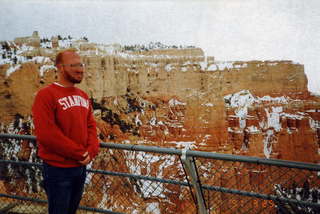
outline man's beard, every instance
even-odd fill
[[[65,76],[66,79],[71,82],[75,84],[77,84],[81,83],[82,79],[82,77],[80,80],[76,79],[69,74],[68,72],[64,72]]]

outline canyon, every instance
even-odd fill
[[[280,61],[216,62],[213,57],[206,57],[201,48],[175,48],[128,51],[123,50],[117,45],[101,46],[85,41],[67,41],[60,41],[62,47],[46,48],[19,45],[7,42],[10,50],[15,50],[16,54],[10,58],[18,58],[16,65],[12,61],[0,64],[0,76],[2,80],[0,87],[1,100],[0,105],[0,115],[2,126],[7,126],[17,114],[26,119],[31,115],[31,106],[37,90],[55,81],[56,71],[53,63],[56,52],[64,48],[72,46],[78,48],[87,72],[84,81],[78,86],[88,93],[94,103],[96,117],[99,122],[100,135],[106,141],[121,142],[125,140],[161,146],[178,147],[180,142],[187,142],[190,147],[200,150],[225,153],[317,163],[319,159],[319,98],[307,91],[307,80],[303,65],[289,61]],[[51,46],[56,46],[53,41]]]
[[[91,98],[97,123],[100,140],[106,142],[157,146],[182,149],[186,148],[194,150],[277,159],[299,161],[318,164],[320,160],[320,97],[314,95],[309,92],[307,86],[308,81],[302,64],[291,61],[236,61],[220,62],[205,54],[199,47],[157,47],[128,50],[117,44],[107,45],[90,43],[86,40],[63,39],[53,38],[49,41],[40,39],[36,33],[31,38],[27,37],[12,41],[1,42],[2,46],[0,54],[0,97],[0,131],[4,133],[33,134],[31,108],[36,91],[55,81],[57,76],[53,61],[56,53],[66,48],[76,48],[86,66],[86,75],[79,87],[88,93]],[[27,161],[33,154],[26,143],[14,151],[9,150]],[[100,154],[98,159],[92,164],[94,168],[103,167],[106,154]],[[121,168],[128,170],[125,159],[136,160],[128,154],[121,154]],[[135,191],[133,202],[141,200],[136,191],[132,189],[123,195],[128,195]],[[103,195],[98,192],[105,187],[91,190],[97,192],[95,195],[102,201]],[[159,163],[153,163],[151,167],[153,171],[159,168]],[[180,201],[178,206],[185,207],[185,201]],[[172,160],[173,165],[177,165],[177,160]],[[170,197],[167,206],[174,200]]]

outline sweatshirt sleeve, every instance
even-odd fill
[[[51,95],[47,92],[42,90],[43,91],[39,91],[35,98],[32,108],[33,119],[35,128],[35,133],[38,141],[44,148],[50,152],[55,153],[66,158],[71,159],[78,160],[83,160],[84,158],[82,155],[86,152],[85,148],[64,135],[60,128],[56,125],[55,120],[55,116],[54,112],[55,106],[54,100]]]
[[[88,151],[90,155],[91,158],[93,158],[98,154],[99,150],[99,142],[97,136],[96,123],[94,119],[93,114],[92,106],[91,104],[89,109],[88,116]]]

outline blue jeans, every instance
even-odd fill
[[[43,165],[43,179],[44,188],[46,192],[48,200],[48,208],[49,214],[75,214],[80,202],[83,193],[84,185],[86,177],[86,166],[66,168],[55,167],[45,163]]]

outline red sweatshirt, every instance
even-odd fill
[[[75,87],[63,87],[56,84],[51,84],[38,92],[35,98],[32,109],[33,117],[38,145],[38,154],[43,161],[51,165],[59,167],[70,167],[81,166],[80,161],[85,159],[83,156],[87,150],[91,158],[95,157],[97,155],[99,148],[96,129],[96,124],[93,115],[92,107],[90,104],[87,94],[81,90]]]

